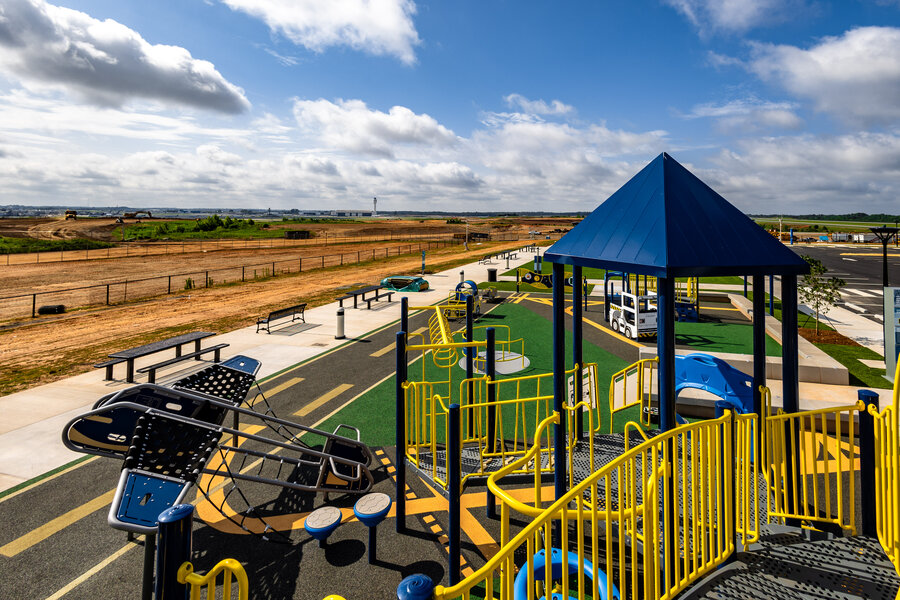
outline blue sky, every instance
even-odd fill
[[[58,0],[0,0],[0,203],[19,204],[312,208],[369,208],[375,195],[382,209],[590,211],[656,155],[666,150],[745,212],[900,212],[900,0],[611,0],[590,2],[354,0]]]

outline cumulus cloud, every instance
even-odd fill
[[[531,115],[547,115],[560,116],[574,113],[574,107],[570,105],[565,104],[558,100],[554,100],[549,104],[542,100],[530,100],[519,94],[514,93],[504,97],[504,101],[512,108],[517,108],[523,113]]]
[[[312,100],[296,99],[294,103],[293,112],[299,126],[307,133],[320,140],[327,146],[375,156],[394,157],[396,146],[405,145],[448,146],[456,142],[456,135],[427,114],[417,114],[404,106],[394,106],[387,113],[371,109],[361,100],[339,100],[332,102],[324,99]]]
[[[42,0],[8,0],[0,6],[0,68],[27,83],[64,88],[95,104],[118,107],[134,99],[152,99],[174,105],[195,107],[229,113],[239,113],[249,109],[249,103],[241,89],[226,80],[210,62],[193,58],[187,50],[181,47],[149,44],[136,32],[112,20],[99,21],[82,12],[47,4]]]
[[[779,85],[794,95],[812,101],[816,109],[852,123],[870,124],[881,123],[893,123],[900,119],[900,46],[900,29],[889,27],[863,27],[850,30],[841,36],[824,38],[808,50],[788,45],[754,44],[749,68],[763,80]]]
[[[280,33],[297,45],[301,45],[315,52],[321,52],[332,46],[345,46],[372,54],[394,56],[406,64],[413,64],[415,60],[414,47],[420,43],[412,18],[417,10],[413,0],[290,0],[221,0],[231,9],[245,13],[261,20],[274,32]]]
[[[664,3],[674,8],[703,33],[710,31],[743,32],[761,26],[779,22],[802,9],[804,5],[803,0],[663,0]]]
[[[796,103],[784,102],[769,102],[751,98],[750,99],[734,100],[724,103],[707,103],[696,105],[690,112],[682,116],[687,119],[706,118],[714,119],[720,129],[728,131],[753,131],[764,128],[793,129],[798,129],[802,127],[804,121],[794,112],[798,107]]]

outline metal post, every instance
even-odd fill
[[[769,308],[769,315],[774,316],[774,275],[769,275],[769,296],[768,300]]]
[[[144,539],[144,552],[143,565],[142,588],[141,600],[152,600],[154,587],[154,562],[156,554],[156,534],[145,534]]]
[[[406,472],[405,451],[406,447],[405,424],[405,391],[402,384],[407,380],[406,330],[397,332],[396,337],[395,390],[396,396],[395,419],[395,450],[396,484],[395,498],[396,506],[396,533],[403,533],[406,528],[405,496],[406,480]]]
[[[487,450],[492,453],[496,451],[496,444],[495,440],[496,432],[496,388],[493,382],[496,377],[496,369],[495,350],[496,346],[495,337],[495,328],[490,327],[486,329],[486,343],[485,374],[488,380],[487,387]],[[495,495],[487,488],[486,493],[486,514],[488,518],[495,518]]]
[[[553,263],[552,270],[553,326],[553,363],[554,409],[560,416],[559,422],[554,429],[554,458],[555,500],[561,498],[566,492],[565,446],[566,426],[563,409],[565,394],[565,324],[564,265],[560,263]]]
[[[753,373],[753,395],[754,411],[761,419],[763,414],[762,405],[762,394],[759,386],[766,386],[766,357],[765,308],[764,275],[756,274],[753,277]]]
[[[337,319],[335,339],[345,339],[344,324],[344,310],[342,307],[337,309]]]
[[[465,350],[466,379],[467,379],[465,404],[469,405],[473,403],[474,389],[474,372],[475,348],[468,345]],[[474,299],[472,295],[466,295],[466,323],[465,338],[467,343],[471,344],[474,340]],[[473,436],[474,430],[474,419],[470,418],[467,420],[468,428],[468,434]]]
[[[182,504],[171,507],[162,512],[159,517],[159,544],[157,554],[157,562],[155,592],[155,600],[188,600],[188,585],[177,583],[177,572],[182,564],[191,559],[192,547],[192,524],[193,506],[189,504]]]
[[[796,275],[782,275],[781,293],[782,297],[782,360],[783,412],[788,413],[797,413],[799,406],[797,300],[797,280]],[[793,465],[799,458],[800,449],[797,431],[792,436],[789,429],[784,432],[787,436],[786,473],[794,473]],[[788,507],[793,505],[795,494],[800,488],[801,482],[789,477],[785,483]],[[799,522],[794,519],[788,519],[787,524],[791,526],[798,526]]]
[[[168,278],[167,290],[167,294],[171,294],[171,275],[169,275]]]
[[[661,431],[668,431],[676,427],[675,408],[675,372],[674,291],[674,277],[659,277],[657,281],[658,324],[657,334],[658,372],[658,394],[660,425]]]
[[[871,390],[858,390],[858,399],[865,404],[865,408],[859,412],[860,473],[861,506],[862,526],[862,534],[873,538],[877,536],[875,499],[878,494],[869,492],[875,490],[875,470],[876,460],[875,451],[874,420],[868,410],[871,405],[877,411],[879,407],[879,395]]]
[[[579,367],[574,376],[574,405],[583,399],[583,336],[582,327],[583,323],[582,288],[581,284],[582,266],[573,266],[572,287],[573,317],[572,321],[573,331],[573,363]],[[579,440],[583,434],[583,410],[577,410],[575,416],[575,431],[570,432],[574,439]]]
[[[449,532],[449,555],[448,560],[449,582],[451,586],[460,581],[460,500],[461,461],[460,426],[460,405],[456,403],[450,405],[449,410],[447,461],[447,469],[449,504],[448,528]]]
[[[401,298],[401,314],[400,327],[401,331],[409,331],[408,316],[409,311],[408,304],[408,297],[405,296]]]
[[[32,318],[35,318],[36,314],[36,294],[32,294],[33,298],[32,307]]]
[[[209,282],[208,271],[205,271],[205,285],[204,287],[208,288],[209,286]]]
[[[743,281],[743,294],[746,299],[748,296],[748,276],[744,275],[743,277],[742,275]]]
[[[241,281],[244,282],[245,280],[245,266],[242,265],[242,272]]]
[[[109,299],[110,295],[110,286],[108,283],[106,286],[106,305],[109,305],[110,303]]]

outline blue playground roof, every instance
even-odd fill
[[[662,153],[598,207],[580,223],[547,250],[544,259],[550,262],[610,269],[661,277],[807,273],[809,269],[805,261],[786,247],[666,153]]]

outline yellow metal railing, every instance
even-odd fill
[[[217,564],[205,576],[193,572],[193,565],[189,562],[183,563],[177,572],[177,582],[190,585],[190,600],[199,600],[201,596],[201,591],[205,586],[207,600],[213,600],[217,598],[228,600],[232,598],[233,591],[236,591],[238,600],[248,600],[249,590],[249,582],[245,571],[241,563],[233,559],[224,559]],[[217,577],[222,574],[221,592],[217,592]],[[237,589],[234,590],[233,582],[237,582]]]
[[[759,434],[759,417],[754,412],[735,416],[735,476],[736,528],[744,547],[759,540],[760,530],[760,495],[758,489],[758,483],[761,476],[759,472],[759,446],[761,438]]]
[[[900,364],[894,378],[892,405],[886,407],[879,413],[872,407],[868,409],[874,420],[875,454],[876,461],[875,470],[876,529],[879,542],[899,575],[900,573],[900,412]],[[896,598],[900,600],[900,592]]]
[[[644,427],[650,427],[650,413],[648,409],[656,384],[656,372],[658,368],[658,357],[640,360],[612,375],[609,390],[609,402],[610,422],[609,431],[612,432],[616,413],[638,405],[641,409],[640,422]]]
[[[767,510],[770,517],[836,524],[856,535],[855,505],[855,471],[859,469],[859,452],[854,440],[856,433],[856,418],[865,405],[859,402],[853,405],[787,414],[780,411],[766,418],[765,435],[765,461],[770,502]]]
[[[460,583],[448,588],[438,586],[434,593],[435,600],[482,598],[512,600],[517,577],[522,577],[529,599],[556,592],[581,598],[671,598],[724,561],[735,550],[732,506],[733,463],[731,413],[720,418],[682,426],[638,445],[585,479],[540,513],[520,532],[511,538],[510,511],[519,504],[497,482],[505,473],[499,472],[487,480],[489,488],[501,501],[501,549],[481,568]],[[545,569],[543,578],[535,578],[534,555],[543,549],[548,556],[555,532],[563,550],[573,554],[578,567],[571,575],[565,567],[556,581],[552,580],[552,569]],[[627,540],[628,533],[641,532],[645,540],[643,552]],[[515,554],[524,548],[526,559],[522,565],[515,565]],[[533,448],[534,454],[521,456],[520,461],[536,460],[538,450]],[[525,507],[533,513],[537,507]],[[548,427],[552,419],[541,424]]]
[[[526,365],[525,361],[524,338],[511,339],[511,330],[509,326],[503,325],[492,325],[488,326],[478,326],[474,328],[474,334],[477,340],[479,336],[478,331],[493,328],[502,334],[505,331],[505,339],[502,339],[502,335],[495,338],[496,345],[495,358],[495,363],[518,363],[517,366],[521,369],[525,369]],[[483,372],[486,368],[486,356],[479,354],[474,358],[474,365],[476,369]]]

